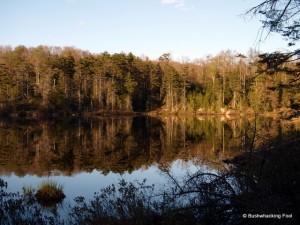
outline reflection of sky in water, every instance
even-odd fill
[[[62,175],[45,177],[38,177],[34,175],[27,175],[23,177],[19,177],[14,174],[10,176],[1,176],[8,184],[8,191],[13,192],[17,191],[22,192],[22,186],[31,186],[35,188],[43,181],[49,179],[55,181],[59,184],[62,184],[64,187],[64,191],[67,197],[67,201],[70,202],[77,196],[82,195],[88,199],[93,197],[94,193],[99,191],[100,189],[112,184],[117,184],[119,179],[123,179],[127,181],[142,181],[143,179],[147,179],[147,184],[155,184],[157,188],[161,187],[165,184],[167,185],[168,180],[166,175],[159,169],[157,165],[153,165],[147,168],[141,168],[131,173],[126,172],[122,175],[113,173],[110,173],[104,176],[101,172],[94,170],[90,173],[86,172],[78,173],[71,176],[66,176]],[[175,176],[178,177],[184,176],[187,172],[194,172],[199,169],[206,170],[205,166],[196,166],[192,161],[175,160],[171,165],[170,173]]]

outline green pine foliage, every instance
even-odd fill
[[[300,104],[298,75],[289,73],[288,67],[294,70],[299,67],[298,61],[287,63],[285,72],[267,73],[265,69],[267,65],[259,59],[259,54],[252,51],[246,56],[230,51],[222,51],[218,55],[192,61],[179,62],[173,61],[169,53],[163,55],[157,60],[142,59],[131,54],[117,53],[112,55],[106,52],[99,54],[95,54],[68,47],[63,48],[43,46],[32,48],[21,46],[15,48],[0,46],[0,110],[2,115],[7,115],[7,108],[16,113],[16,108],[20,108],[26,113],[23,104],[38,111],[57,113],[92,112],[147,112],[152,111],[173,113],[188,112],[220,113],[223,109],[244,112],[250,108],[258,113],[277,110],[283,107],[299,109]]]

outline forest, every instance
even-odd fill
[[[283,108],[300,109],[300,103],[299,82],[297,74],[279,70],[271,72],[267,70],[268,66],[259,53],[250,49],[246,56],[230,50],[222,51],[216,56],[209,55],[203,58],[194,60],[184,59],[180,62],[173,60],[170,53],[165,53],[156,60],[151,60],[146,57],[138,57],[130,53],[120,53],[110,54],[106,52],[99,54],[94,54],[72,47],[53,47],[47,46],[27,47],[21,45],[14,48],[7,46],[0,46],[0,110],[2,116],[13,115],[16,111],[19,115],[34,112],[40,114],[95,112],[122,113],[147,112],[184,113],[199,113],[206,114],[223,113],[230,110],[234,113],[254,113],[275,112]],[[285,63],[285,68],[298,69],[300,64],[292,61]]]
[[[300,200],[300,143],[299,120],[289,121],[257,115],[272,113],[291,120],[289,115],[283,117],[284,112],[300,113],[300,50],[297,46],[300,39],[300,0],[263,0],[257,5],[252,7],[246,14],[252,17],[257,15],[262,23],[261,33],[257,35],[260,41],[272,33],[279,33],[287,42],[287,47],[295,48],[285,52],[262,53],[251,50],[245,55],[229,50],[194,60],[184,59],[175,61],[170,53],[163,54],[156,60],[136,56],[131,53],[92,53],[71,47],[40,46],[36,47],[16,46],[0,46],[0,140],[0,169],[2,173],[0,180],[0,224],[114,224],[149,224],[263,225],[300,224],[299,210]],[[10,192],[14,184],[6,181],[13,172],[18,176],[72,176],[83,171],[90,172],[96,169],[107,175],[112,172],[121,174],[147,168],[155,164],[166,179],[163,186],[143,181],[127,181],[121,178],[118,183],[109,185],[96,191],[91,199],[80,194],[71,203],[70,199],[51,206],[41,204],[36,194],[39,190],[32,186],[22,186],[22,192]],[[187,170],[182,174],[173,174],[170,162],[179,159],[188,162],[193,159],[200,165],[196,171]],[[96,117],[73,116],[87,113],[100,115]],[[201,114],[224,114],[213,117]],[[42,117],[37,120],[23,117]]]

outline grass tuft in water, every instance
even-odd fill
[[[48,207],[61,202],[65,197],[65,195],[63,191],[63,186],[54,181],[48,180],[50,181],[44,181],[40,184],[36,193],[35,196],[38,202],[43,206]]]

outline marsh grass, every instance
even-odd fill
[[[40,204],[45,207],[50,207],[56,204],[61,202],[65,197],[65,195],[63,191],[63,185],[57,183],[57,182],[50,180],[46,181],[44,181],[39,185],[36,193],[35,196],[39,204]]]
[[[22,187],[23,194],[24,196],[33,195],[36,191],[36,189],[31,186],[32,185],[26,186],[26,185]]]

